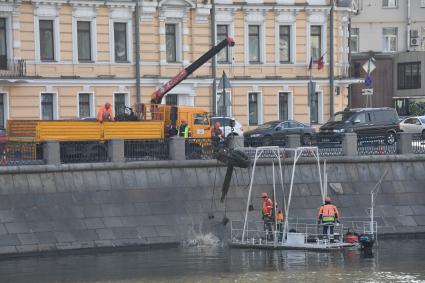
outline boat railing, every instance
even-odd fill
[[[273,222],[271,231],[265,231],[264,222],[260,221],[248,221],[247,224],[244,237],[242,240],[243,232],[243,221],[231,221],[231,241],[235,243],[243,243],[255,245],[260,244],[266,245],[269,244],[282,244],[287,241],[296,241],[301,244],[310,243],[329,243],[330,239],[337,241],[342,241],[343,236],[350,231],[360,234],[372,234],[376,237],[377,229],[376,220],[371,231],[371,222],[369,221],[346,220],[333,224],[333,234],[330,236],[330,228],[326,229],[328,234],[324,233],[324,226],[330,226],[330,224],[323,224],[311,223],[311,219],[306,219],[297,218],[288,220],[288,234],[283,238],[283,229],[278,230]]]

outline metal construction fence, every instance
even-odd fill
[[[397,144],[398,140],[396,135],[394,135],[394,141],[390,140],[388,136],[384,135],[373,135],[359,134],[357,137],[357,141],[358,155],[388,155],[397,154]]]
[[[169,147],[169,139],[144,139],[142,140],[124,140],[124,156],[126,161],[142,161],[165,160],[170,160]]]
[[[220,141],[214,140],[210,138],[190,138],[185,140],[185,155],[187,160],[194,160],[199,159],[203,160],[214,159],[220,148]]]
[[[33,142],[23,142],[8,141],[0,143],[0,150],[1,158],[0,162],[1,166],[10,166],[31,165],[35,165],[44,164],[43,157],[43,148],[42,144]]]
[[[87,141],[75,141],[70,142],[60,142],[60,159],[61,163],[85,163],[108,162],[108,146],[107,142]]]

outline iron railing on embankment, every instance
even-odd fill
[[[42,144],[37,143],[33,142],[23,142],[8,141],[0,143],[0,166],[10,166],[31,165],[35,165],[44,164],[43,157],[43,149]]]
[[[231,140],[219,141],[208,139],[199,139],[191,138],[182,140],[182,138],[131,140],[113,140],[105,142],[87,141],[61,142],[48,142],[41,144],[30,142],[14,142],[8,141],[0,144],[1,164],[5,166],[10,165],[76,163],[109,162],[149,161],[166,160],[206,160],[215,159],[219,150],[231,144],[235,147],[242,147],[247,145],[251,148],[264,145],[264,141],[258,137],[254,141],[240,137],[235,137]],[[286,137],[279,145],[283,148],[292,148],[300,146],[317,146],[321,156],[340,156],[414,154],[425,154],[425,135],[413,135],[402,133],[390,138],[380,135],[359,135],[353,134],[315,135],[310,138],[307,144],[301,144],[301,137],[295,135]],[[52,159],[55,154],[59,156],[58,160]],[[180,155],[176,158],[175,151],[179,151]],[[56,143],[56,147],[51,146]]]

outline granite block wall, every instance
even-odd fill
[[[225,239],[229,234],[230,227],[222,225],[221,220],[225,216],[232,220],[242,220],[245,212],[250,175],[247,169],[235,169],[230,190],[225,203],[220,203],[221,187],[226,168],[218,165],[216,161],[195,161],[169,162],[142,162],[111,164],[89,164],[0,168],[0,254],[12,254],[92,248],[117,247],[151,244],[170,244],[193,238],[196,234],[212,232]],[[329,194],[340,209],[343,217],[349,219],[367,219],[370,205],[370,191],[385,170],[389,170],[376,201],[375,213],[381,234],[425,233],[425,157],[410,156],[364,157],[336,157],[327,159]],[[290,217],[314,218],[321,199],[318,178],[318,171],[312,160],[304,159],[296,169],[294,191]],[[260,220],[261,200],[259,196],[262,191],[272,193],[272,178],[270,162],[261,161],[256,172],[252,202],[255,209],[249,216],[251,220]],[[291,164],[289,159],[283,168],[285,187],[289,187]],[[277,199],[280,204],[283,196],[278,185]]]

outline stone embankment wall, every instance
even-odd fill
[[[0,254],[13,254],[33,252],[56,251],[86,248],[175,243],[192,237],[197,234],[211,232],[224,236],[229,235],[230,225],[224,226],[221,221],[225,213],[230,220],[243,219],[248,193],[249,175],[247,169],[236,169],[225,207],[219,200],[222,182],[226,168],[218,165],[216,161],[190,161],[142,162],[115,164],[89,164],[0,168]],[[381,233],[425,233],[425,156],[407,156],[339,157],[329,158],[327,164],[330,194],[344,217],[366,217],[370,202],[369,193],[386,168],[390,170],[382,185],[382,189],[377,197],[375,210]],[[315,217],[321,199],[316,166],[312,160],[304,160],[297,168],[295,179],[295,189],[291,212],[293,217],[308,218]],[[251,218],[260,220],[261,201],[258,197],[261,191],[272,192],[272,180],[270,163],[263,161],[256,172],[253,203],[256,210],[250,213]],[[289,182],[291,164],[287,163],[284,167],[285,182]]]

